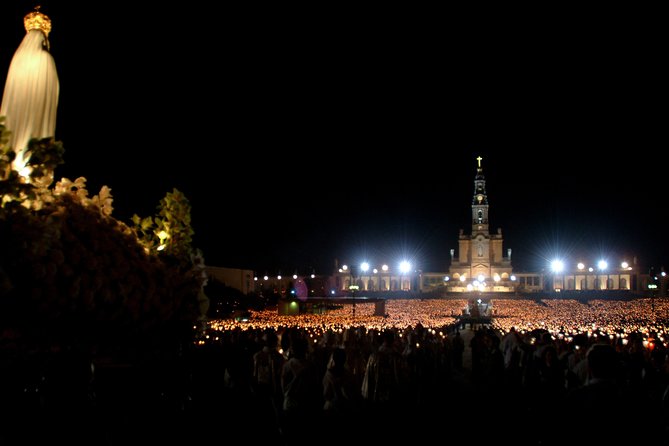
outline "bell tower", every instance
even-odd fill
[[[476,176],[474,182],[474,193],[472,201],[472,236],[480,234],[485,236],[489,236],[489,207],[485,184],[485,178],[483,174],[481,163],[482,157],[478,156],[476,159],[478,164]]]

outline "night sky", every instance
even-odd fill
[[[425,271],[445,271],[460,228],[471,231],[470,212],[477,155],[482,156],[490,207],[491,230],[501,227],[516,270],[538,270],[554,255],[591,262],[603,256],[613,263],[636,256],[643,267],[669,265],[667,211],[667,156],[666,78],[659,66],[665,53],[651,23],[642,27],[633,16],[620,20],[574,18],[552,25],[543,20],[496,21],[495,14],[436,17],[427,10],[415,15],[404,11],[316,10],[215,6],[198,1],[137,7],[136,2],[87,2],[86,9],[95,20],[83,21],[81,7],[62,1],[42,2],[54,25],[50,38],[61,86],[56,137],[64,142],[66,164],[58,169],[56,177],[87,177],[91,192],[106,184],[112,188],[116,217],[127,222],[132,214],[151,215],[160,199],[175,186],[191,200],[195,245],[203,250],[207,264],[255,269],[260,273],[329,272],[336,257],[343,262],[397,263],[404,256]],[[4,0],[0,4],[0,86],[4,84],[11,57],[24,35],[22,19],[34,3]]]

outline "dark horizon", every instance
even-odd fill
[[[133,214],[151,215],[162,196],[176,186],[191,200],[195,247],[202,248],[207,264],[252,269],[259,273],[330,272],[336,258],[343,262],[395,262],[406,255],[423,271],[446,271],[460,229],[470,233],[470,210],[477,156],[482,156],[490,204],[490,230],[503,229],[505,250],[511,247],[514,270],[539,271],[555,256],[631,262],[635,255],[642,268],[668,266],[668,235],[664,224],[667,162],[666,137],[656,105],[658,83],[632,46],[613,41],[598,46],[593,57],[594,31],[585,27],[575,29],[573,38],[556,43],[550,31],[532,30],[532,38],[504,33],[456,44],[434,28],[393,38],[379,23],[347,21],[346,33],[337,21],[307,22],[265,11],[235,11],[207,4],[151,7],[122,2],[86,5],[97,26],[87,30],[82,23],[80,6],[46,1],[43,10],[54,21],[50,39],[61,85],[56,137],[65,144],[65,165],[56,170],[56,178],[86,176],[91,194],[108,184],[114,197],[114,216],[127,223]],[[0,83],[3,87],[11,57],[23,37],[22,18],[33,6],[19,0],[0,4]],[[207,9],[215,26],[203,26],[202,13]]]

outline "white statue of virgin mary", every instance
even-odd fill
[[[27,146],[31,138],[53,137],[55,133],[56,116],[59,91],[59,83],[54,59],[49,51],[48,35],[51,29],[51,20],[37,9],[24,17],[24,25],[27,33],[13,56],[7,77],[0,109],[0,116],[6,116],[5,125],[11,132],[9,143],[16,154],[13,164],[14,169],[27,179],[30,172],[26,165],[31,156]]]

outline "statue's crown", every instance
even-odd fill
[[[35,10],[27,14],[24,18],[24,25],[27,33],[31,30],[36,29],[41,30],[47,37],[51,30],[51,21],[49,17],[39,11],[39,6]]]

